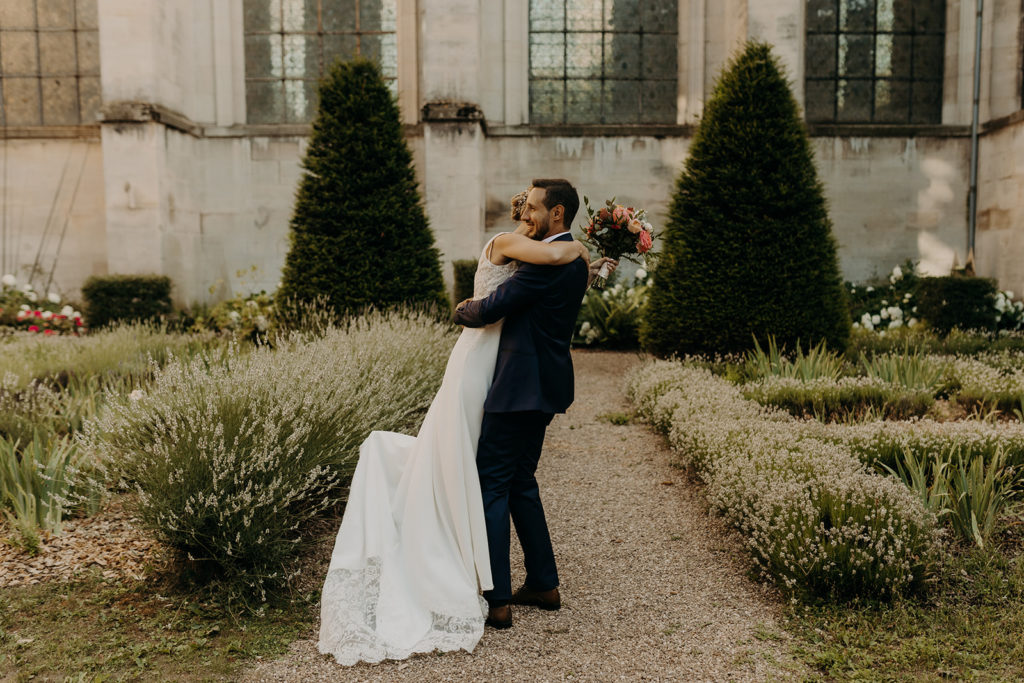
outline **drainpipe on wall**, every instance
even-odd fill
[[[974,269],[974,256],[977,212],[978,168],[978,140],[981,70],[981,55],[983,0],[977,0],[976,17],[976,32],[975,47],[971,136],[970,183],[968,202],[968,239],[967,266],[972,272]]]

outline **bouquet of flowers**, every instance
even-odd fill
[[[589,206],[589,199],[584,196],[584,202],[589,222],[584,229],[585,234],[584,241],[594,246],[602,256],[617,260],[624,257],[639,263],[647,263],[632,257],[645,255],[652,247],[654,238],[653,227],[646,219],[646,210],[615,204],[614,198],[605,202],[606,206],[596,211]],[[601,268],[594,286],[602,287],[606,282],[609,275],[606,265]]]

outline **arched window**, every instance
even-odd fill
[[[805,107],[807,120],[813,122],[868,123],[941,123],[945,33],[945,0],[806,0],[807,13]]]
[[[0,126],[68,125],[91,124],[96,122],[101,100],[97,13],[97,0],[0,0]]]
[[[311,121],[315,113],[317,81],[336,59],[349,59],[358,55],[377,60],[394,91],[396,87],[397,69],[396,17],[398,0],[244,0],[244,17],[247,117],[249,123],[303,123]]]
[[[676,0],[529,0],[529,78],[530,122],[536,124],[605,124],[676,123],[677,93],[677,54],[678,12]]]

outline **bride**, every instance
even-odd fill
[[[471,652],[482,635],[488,606],[479,593],[492,588],[483,508],[475,460],[485,401],[495,368],[501,322],[481,328],[463,330],[449,358],[444,377],[417,436],[373,431],[361,446],[347,504],[322,592],[319,652],[333,655],[341,665],[405,658],[414,653],[463,649]],[[523,220],[514,232],[499,233],[486,244],[480,257],[474,283],[474,298],[484,298],[514,273],[518,262],[559,265],[590,256],[585,246],[576,241],[539,242],[530,238],[537,226]],[[512,198],[512,219],[520,222],[527,192]]]

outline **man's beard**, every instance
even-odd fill
[[[550,230],[550,220],[548,219],[543,224],[537,223],[535,229],[531,231],[530,238],[536,241],[541,241],[546,238],[547,234]]]

